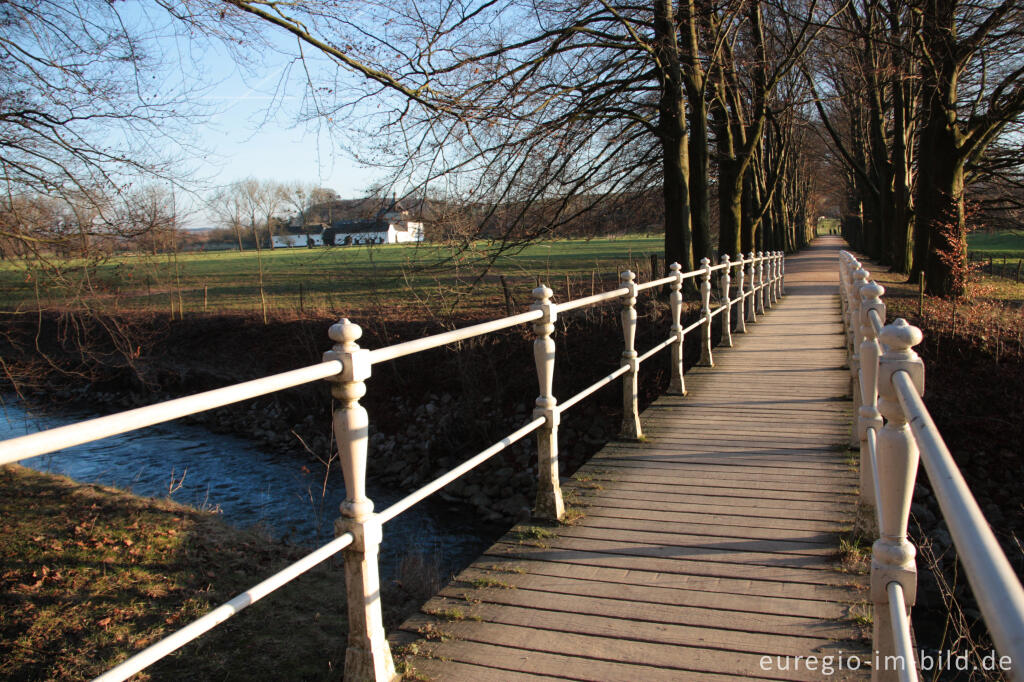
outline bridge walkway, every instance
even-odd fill
[[[744,335],[734,335],[734,347],[715,349],[715,368],[695,368],[686,374],[688,395],[659,397],[642,415],[646,442],[611,442],[579,470],[566,488],[567,502],[583,513],[576,521],[555,528],[521,525],[510,531],[392,635],[393,645],[421,677],[440,680],[509,681],[543,679],[617,680],[864,679],[868,676],[867,578],[840,562],[838,534],[851,526],[856,510],[858,475],[845,450],[852,416],[837,289],[839,239],[826,237],[786,261],[786,295]]]

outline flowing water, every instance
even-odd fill
[[[294,457],[266,452],[242,438],[214,433],[198,425],[167,423],[22,461],[23,465],[40,471],[63,474],[82,482],[115,486],[143,496],[170,497],[176,501],[220,513],[226,522],[242,528],[260,524],[275,536],[302,545],[318,546],[330,540],[345,490],[340,472],[332,471],[325,482],[322,467]],[[386,524],[380,557],[382,578],[394,578],[401,558],[413,551],[438,560],[443,577],[466,566],[490,544],[502,528],[485,524],[439,500],[426,500]],[[29,409],[18,400],[5,396],[0,407],[0,441],[97,416],[83,411],[64,409],[58,414]],[[370,481],[368,494],[379,511],[401,498],[401,493],[377,488]]]

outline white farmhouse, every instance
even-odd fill
[[[299,246],[386,244],[417,242],[423,241],[425,237],[423,223],[409,220],[409,212],[400,205],[396,200],[389,207],[380,211],[376,218],[370,219],[333,221],[329,226],[324,226],[319,234],[293,234],[275,235],[272,241],[272,248],[285,248]]]
[[[287,248],[296,247],[319,246],[323,246],[323,240],[322,233],[318,234],[292,234],[274,235],[271,240],[271,248]]]

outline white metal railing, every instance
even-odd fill
[[[872,679],[909,681],[918,680],[908,614],[916,599],[916,551],[906,536],[910,509],[919,460],[923,466],[998,653],[1009,658],[1011,679],[1024,680],[1024,597],[1024,590],[968,487],[921,398],[924,391],[924,365],[913,349],[923,338],[921,331],[901,318],[885,324],[884,288],[869,279],[869,274],[851,252],[840,252],[840,295],[858,417],[854,426],[854,438],[861,451],[861,501],[875,507],[879,536],[873,546],[871,572],[875,661],[897,660],[900,664],[876,666]]]
[[[344,673],[346,679],[392,680],[396,674],[382,624],[377,558],[383,524],[529,434],[537,432],[539,481],[534,515],[556,521],[564,515],[557,460],[557,431],[561,414],[619,377],[623,377],[623,438],[642,438],[639,416],[638,377],[640,364],[668,346],[671,352],[670,392],[684,395],[683,350],[686,334],[701,327],[701,365],[712,366],[711,327],[714,316],[723,315],[721,346],[732,347],[732,310],[739,307],[735,331],[741,333],[784,294],[785,263],[782,252],[751,253],[713,265],[703,258],[700,269],[684,273],[673,263],[668,276],[637,285],[633,272],[622,272],[618,289],[562,303],[552,302],[552,290],[543,285],[532,291],[535,301],[528,312],[377,349],[360,349],[361,327],[345,319],[330,327],[329,336],[336,343],[317,365],[0,442],[0,466],[325,378],[337,403],[332,420],[346,487],[335,539],[181,629],[126,660],[97,679],[109,682],[127,679],[332,556],[344,549],[349,634]],[[535,364],[541,391],[529,422],[442,476],[376,514],[365,488],[369,417],[359,402],[375,364],[526,323],[533,322]],[[552,392],[555,359],[554,324],[558,313],[619,299],[624,342],[619,368],[559,404]],[[641,355],[634,348],[637,319],[635,305],[638,292],[666,285],[670,287],[670,336]],[[700,278],[701,315],[692,325],[681,327],[683,281]],[[712,273],[719,273],[720,304],[711,309]],[[739,279],[735,288],[732,283],[734,269]]]

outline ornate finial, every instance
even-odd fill
[[[731,259],[729,255],[730,254],[723,254],[721,258],[723,264],[726,264],[727,266],[731,264]]]
[[[633,282],[636,278],[636,274],[629,270],[627,270],[620,273],[620,282]]]
[[[545,285],[538,286],[532,290],[532,294],[537,303],[541,305],[549,303],[554,291]]]
[[[861,267],[853,273],[854,279],[856,282],[865,283],[868,281],[869,275],[868,271]]]
[[[362,337],[362,330],[360,326],[352,322],[347,318],[342,318],[339,322],[333,325],[329,329],[329,337],[337,343],[342,345],[342,350],[347,351],[358,350],[357,340]]]
[[[674,262],[668,266],[672,274],[678,274],[681,270],[681,266],[678,262]]]
[[[922,341],[923,335],[920,329],[910,324],[903,318],[897,318],[895,321],[883,327],[879,340],[888,347],[890,352],[914,353],[910,349]]]
[[[706,269],[710,264],[710,259],[706,257],[702,257],[700,261],[701,266]]]
[[[744,256],[742,253],[742,252],[737,254],[736,258],[738,262],[742,262],[744,260]]]
[[[866,301],[880,299],[885,292],[885,288],[875,282],[869,282],[860,288],[860,297]]]

